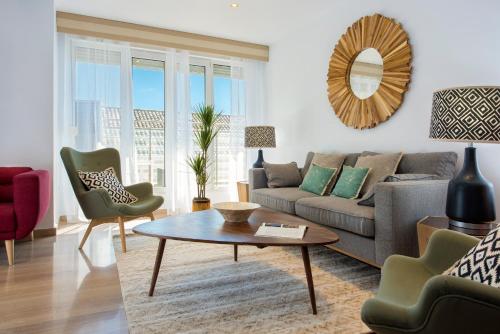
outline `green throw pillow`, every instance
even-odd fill
[[[340,177],[337,182],[332,192],[332,195],[349,199],[357,198],[371,168],[367,168],[357,167],[357,168],[344,165]]]
[[[337,170],[336,168],[321,167],[313,163],[311,167],[309,168],[305,177],[302,183],[298,189],[306,191],[319,195],[324,195],[327,189],[330,182],[333,178]]]

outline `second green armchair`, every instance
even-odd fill
[[[477,244],[478,239],[464,234],[448,230],[437,230],[432,235],[425,253],[421,258],[413,258],[397,255],[390,256],[385,262],[382,271],[382,277],[378,293],[375,297],[366,301],[363,306],[361,313],[362,319],[374,332],[382,334],[411,333],[481,333],[488,334],[499,333],[498,320],[500,316],[500,289],[467,279],[441,274]]]
[[[122,182],[119,152],[115,149],[111,148],[107,148],[91,152],[80,152],[68,147],[63,147],[60,152],[61,157],[75,194],[78,201],[86,218],[90,219],[91,221],[80,244],[80,249],[83,247],[93,227],[105,223],[110,223],[114,222],[119,224],[122,247],[122,251],[126,253],[126,246],[124,222],[141,217],[148,217],[152,220],[154,219],[153,212],[163,204],[163,197],[153,195],[153,189],[151,183],[141,183],[125,187],[126,190],[138,198],[138,201],[130,204],[122,204],[114,203],[108,193],[103,189],[88,190],[79,178],[77,171],[101,171],[112,166],[119,181]]]

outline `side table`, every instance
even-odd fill
[[[424,253],[428,242],[433,232],[439,229],[448,229],[464,233],[470,235],[472,235],[478,238],[482,238],[490,231],[486,230],[478,231],[483,233],[481,234],[471,234],[470,230],[468,230],[457,228],[449,228],[449,217],[442,217],[427,216],[420,220],[417,224],[417,229],[419,252],[421,257]]]
[[[249,200],[249,185],[247,181],[238,181],[237,183],[238,197],[240,202],[248,202]]]

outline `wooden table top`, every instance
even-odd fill
[[[139,225],[132,230],[136,233],[147,236],[186,241],[226,244],[263,246],[303,246],[332,244],[339,241],[338,235],[326,228],[313,223],[299,217],[259,207],[251,216],[248,222],[233,223],[225,222],[223,217],[214,209],[167,217]],[[303,239],[278,238],[268,237],[258,237],[254,235],[258,228],[263,222],[297,225],[308,225],[307,229]]]

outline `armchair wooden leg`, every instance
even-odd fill
[[[126,253],[126,239],[125,230],[124,221],[122,217],[117,217],[117,219],[116,219],[119,225],[121,242],[122,252],[125,253]]]
[[[90,234],[93,228],[96,224],[96,222],[95,220],[91,220],[80,243],[79,248],[80,249],[82,249]]]
[[[14,263],[14,240],[5,240],[5,244],[8,261],[9,266],[12,266]]]

